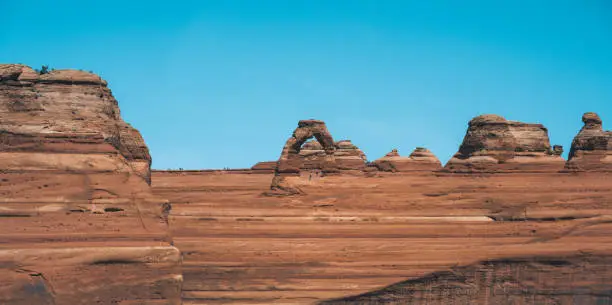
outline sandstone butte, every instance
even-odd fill
[[[72,70],[60,70],[41,75],[27,66],[2,64],[0,68],[0,191],[3,200],[0,206],[0,304],[181,304],[180,289],[182,281],[179,250],[172,245],[167,222],[170,202],[153,194],[149,185],[151,157],[140,133],[121,119],[117,101],[113,97],[105,81],[95,74]]]
[[[602,121],[594,112],[583,115],[585,125],[573,141],[567,163],[560,157],[562,147],[550,145],[546,128],[541,125],[515,122],[490,114],[472,119],[459,152],[443,167],[430,151],[420,148],[405,158],[395,151],[369,164],[360,150],[347,142],[335,142],[324,121],[302,120],[284,145],[278,160],[261,165],[266,169],[179,171],[150,171],[150,157],[141,135],[121,119],[117,105],[105,83],[97,75],[76,71],[58,71],[41,75],[22,65],[1,65],[0,70],[2,149],[0,186],[5,197],[0,212],[3,225],[0,282],[0,304],[238,304],[610,304],[612,276],[612,180],[610,132],[603,131]]]

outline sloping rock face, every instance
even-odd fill
[[[561,156],[562,146],[551,147],[547,130],[543,125],[509,121],[500,116],[494,115],[481,115],[471,120],[466,134],[458,152],[451,158],[444,168],[446,171],[459,172],[545,172],[562,170],[565,162]]]
[[[0,217],[3,227],[0,237],[0,304],[180,304],[180,253],[171,243],[167,221],[170,206],[168,202],[153,195],[149,187],[151,157],[140,133],[121,119],[118,105],[105,81],[95,74],[71,70],[54,71],[41,75],[27,66],[2,64],[0,68],[0,192],[4,201],[0,204]]]
[[[381,171],[394,172],[403,172],[426,171],[434,171],[442,169],[441,163],[437,157],[429,150],[418,146],[408,157],[401,157],[396,149],[394,149],[383,157],[373,162],[377,169]]]
[[[263,161],[257,163],[251,167],[252,172],[253,171],[260,172],[273,173],[276,167],[277,163],[277,161]]]
[[[612,297],[612,292],[609,281],[612,268],[612,258],[608,256],[582,255],[567,257],[532,257],[485,261],[466,266],[452,268],[452,270],[433,273],[421,278],[402,282],[381,289],[356,296],[322,302],[318,304],[509,304],[607,304]],[[544,276],[547,281],[540,281]]]
[[[601,118],[595,113],[591,112],[584,114],[582,118],[584,125],[573,141],[566,166],[567,169],[577,171],[612,171],[612,131],[604,131]]]

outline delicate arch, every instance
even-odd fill
[[[302,120],[298,122],[298,126],[294,131],[291,138],[286,141],[276,167],[275,174],[294,174],[299,173],[302,161],[299,155],[302,145],[311,138],[315,138],[321,145],[326,154],[325,160],[322,171],[327,172],[335,171],[337,166],[335,161],[334,154],[336,148],[332,137],[323,121],[315,120]]]

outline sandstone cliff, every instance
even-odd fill
[[[454,172],[537,172],[558,171],[562,169],[565,162],[561,156],[562,146],[551,147],[548,136],[548,131],[543,125],[509,121],[500,116],[494,115],[482,115],[472,119],[469,124],[468,130],[458,151],[445,166],[444,170]]]
[[[577,171],[612,171],[612,131],[604,131],[601,118],[595,113],[590,112],[584,114],[582,118],[584,125],[573,141],[566,166],[567,169]]]
[[[170,243],[167,221],[170,203],[153,195],[149,188],[151,156],[139,132],[121,119],[118,104],[104,80],[95,74],[72,70],[61,70],[40,74],[24,65],[2,64],[0,68],[0,192],[4,198],[0,208],[3,229],[0,240],[0,304],[113,304],[127,302],[153,304],[178,304],[180,300],[180,254]]]
[[[437,157],[432,152],[425,148],[418,147],[407,157],[401,157],[396,149],[394,149],[383,157],[376,160],[372,163],[381,171],[396,172],[431,171],[435,171],[441,169],[441,163]]]

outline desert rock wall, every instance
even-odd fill
[[[41,75],[25,65],[4,65],[0,66],[0,193],[3,199],[0,205],[0,222],[3,228],[0,238],[0,304],[180,304],[180,289],[182,281],[180,252],[173,246],[167,223],[169,202],[152,194],[149,186],[151,157],[140,133],[121,119],[118,104],[104,80],[92,73],[70,70],[60,70]]]
[[[326,301],[333,303],[360,304],[448,304],[452,295],[467,304],[596,304],[607,298],[612,275],[609,269],[597,267],[609,263],[612,247],[610,211],[612,207],[609,173],[545,173],[473,174],[415,172],[399,175],[384,172],[374,177],[340,175],[326,176],[316,179],[301,178],[302,196],[280,197],[262,197],[261,192],[267,188],[272,175],[226,174],[207,173],[182,175],[153,172],[153,187],[155,194],[170,199],[173,205],[170,221],[175,244],[184,254],[184,271],[183,299],[188,304],[270,304],[274,303],[313,304]]]

